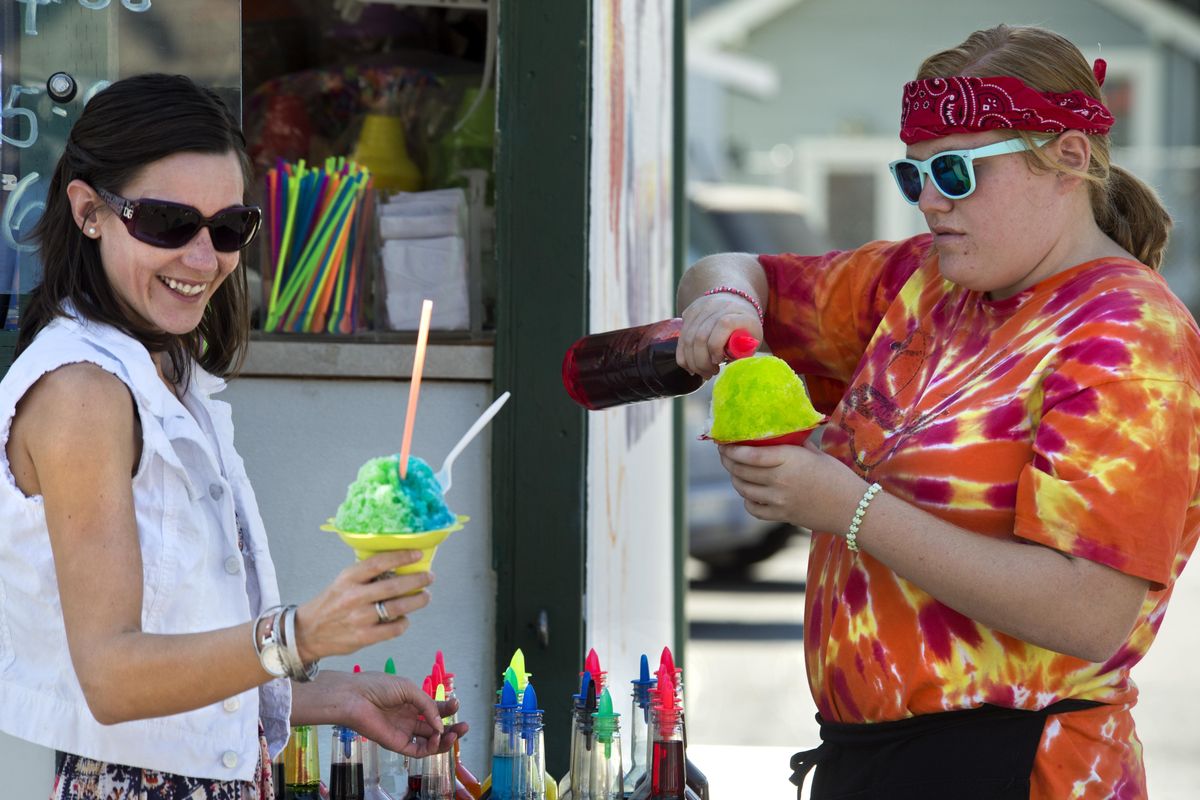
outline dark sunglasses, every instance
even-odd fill
[[[977,185],[973,164],[975,160],[1030,149],[1022,138],[1011,138],[978,148],[946,151],[936,154],[925,160],[901,159],[891,162],[889,167],[905,200],[912,205],[918,205],[923,186],[923,176],[928,175],[939,192],[948,199],[956,200],[966,198],[974,192]],[[1036,146],[1041,147],[1050,139],[1036,141]]]
[[[224,253],[236,252],[246,247],[254,238],[260,226],[262,213],[260,208],[255,206],[235,206],[221,210],[211,217],[205,217],[196,209],[188,205],[153,199],[129,200],[106,190],[97,188],[97,193],[118,216],[133,238],[152,246],[169,249],[181,248],[193,239],[202,228],[208,228],[214,249]]]

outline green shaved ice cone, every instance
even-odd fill
[[[454,524],[455,516],[446,506],[441,488],[428,464],[416,456],[410,456],[405,480],[401,483],[398,472],[398,456],[369,459],[360,469],[354,482],[348,487],[345,501],[339,507],[333,522],[341,531],[371,533],[411,533],[440,529]]]
[[[814,409],[802,381],[785,361],[774,356],[762,355],[728,362],[715,380],[711,407],[712,421],[709,437],[720,442],[761,439],[813,428],[823,420],[823,416]]]
[[[399,481],[396,458],[370,458],[360,469],[354,482],[348,487],[346,499],[338,508],[335,519],[336,527],[346,531],[386,533],[409,532],[413,530],[413,514],[409,497],[398,489]]]

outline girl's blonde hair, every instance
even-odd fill
[[[958,76],[992,77],[1003,76],[1015,77],[1038,91],[1060,93],[1079,90],[1096,99],[1102,99],[1100,87],[1091,67],[1076,46],[1056,33],[1042,28],[1000,26],[974,32],[959,46],[930,56],[920,66],[916,79]],[[1026,155],[1042,168],[1075,175],[1087,181],[1093,214],[1102,231],[1138,259],[1155,270],[1160,269],[1172,221],[1153,189],[1130,173],[1111,163],[1111,144],[1108,135],[1090,135],[1091,159],[1086,172],[1069,169],[1053,160],[1038,147],[1031,147]],[[1016,131],[1030,145],[1035,135],[1025,131]]]

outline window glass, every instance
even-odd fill
[[[3,100],[0,153],[0,214],[0,371],[7,366],[21,298],[40,279],[40,266],[27,237],[40,215],[49,181],[70,129],[86,102],[113,80],[146,72],[183,73],[216,90],[235,112],[241,107],[240,0],[7,0],[0,5],[0,96]]]

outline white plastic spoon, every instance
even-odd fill
[[[510,393],[506,390],[486,409],[482,413],[449,452],[435,476],[444,494],[448,492],[451,486],[451,467],[453,462],[473,439],[488,423],[510,397]]]

